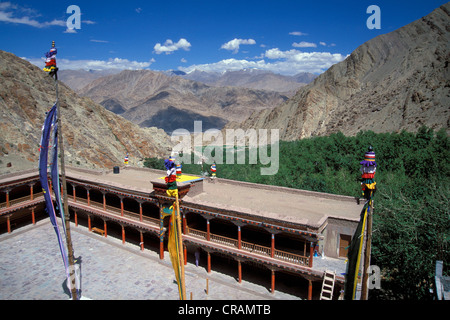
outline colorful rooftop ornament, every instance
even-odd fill
[[[365,199],[369,199],[372,193],[374,193],[376,189],[376,183],[374,179],[376,171],[377,165],[375,159],[375,153],[372,146],[369,146],[368,151],[365,153],[364,160],[360,162],[361,166],[361,186],[363,193]]]

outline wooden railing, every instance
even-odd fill
[[[308,266],[309,264],[309,257],[303,256],[297,254],[286,252],[276,249],[275,248],[274,257],[274,258],[302,265]]]
[[[9,203],[9,207],[13,206],[16,204],[21,203],[27,201],[31,201],[31,196],[29,195],[27,196],[11,200],[7,201],[9,202],[0,203],[0,209],[7,208]],[[43,196],[43,192],[38,193],[34,194],[33,195],[33,200],[35,200]]]
[[[309,257],[287,252],[281,250],[275,249],[274,252],[274,258],[285,261],[297,264],[308,266],[309,262]],[[241,250],[261,255],[267,256],[271,257],[271,248],[248,242],[244,241],[241,241]],[[222,244],[228,246],[238,248],[238,240],[214,234],[210,233],[210,241],[216,243]],[[186,228],[187,234],[207,240],[207,232],[194,229],[190,228]]]
[[[120,216],[122,215],[122,212],[121,208],[118,208],[113,206],[105,205],[105,207],[106,211]],[[140,215],[131,211],[123,210],[123,216],[126,217],[134,219],[139,221],[140,219]],[[142,216],[142,221],[145,222],[149,222],[158,225],[159,225],[161,220],[143,215]],[[89,206],[91,206],[97,209],[103,210],[104,207],[102,203],[97,202],[90,200],[89,202]],[[87,199],[81,198],[77,198],[76,201],[77,202],[87,205],[88,203]]]
[[[271,248],[259,245],[256,244],[243,241],[241,241],[241,248],[246,251],[258,254],[269,256],[271,256]]]

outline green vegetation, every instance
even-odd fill
[[[260,172],[261,164],[249,164],[247,151],[245,164],[217,164],[217,177],[266,184],[359,197],[361,197],[359,163],[363,158],[368,146],[372,145],[376,154],[377,172],[375,179],[377,183],[377,191],[374,197],[375,209],[373,228],[372,264],[381,267],[382,274],[381,290],[370,290],[370,299],[432,299],[429,289],[433,288],[436,259],[444,261],[444,274],[448,269],[450,258],[449,246],[450,236],[450,141],[444,129],[436,133],[431,129],[422,126],[416,134],[407,132],[375,134],[371,131],[360,132],[354,137],[347,137],[340,133],[324,137],[316,137],[290,142],[280,141],[279,172],[272,176],[262,176]],[[201,174],[200,164],[183,164],[183,173]],[[153,159],[146,160],[146,166],[164,170],[163,159]],[[209,165],[205,165],[205,170],[209,169]]]

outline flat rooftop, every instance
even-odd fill
[[[359,221],[362,204],[358,205],[356,199],[350,197],[272,186],[216,178],[214,182],[209,178],[204,178],[203,183],[203,192],[192,197],[189,193],[182,199],[187,202],[234,211],[306,225],[317,228],[321,226],[329,217],[354,221]],[[66,175],[70,177],[87,180],[142,192],[150,193],[154,190],[151,181],[160,179],[165,176],[166,171],[128,167],[120,169],[119,173],[108,172],[104,173],[97,173],[93,171],[81,170],[70,168],[66,169]],[[201,177],[190,175],[187,181]]]

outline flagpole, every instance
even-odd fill
[[[75,283],[75,274],[74,259],[70,228],[70,218],[68,206],[68,202],[66,180],[65,169],[64,148],[62,132],[62,125],[60,109],[59,100],[57,68],[54,73],[55,77],[56,98],[57,114],[57,119],[58,123],[57,128],[58,138],[58,142],[60,153],[60,163],[61,179],[63,194],[64,218],[65,222],[66,234],[66,240],[68,253],[68,257],[70,276],[71,285],[70,286],[73,301],[78,299]],[[54,48],[54,41],[52,45]]]
[[[368,300],[368,280],[369,274],[368,274],[370,263],[371,251],[372,229],[373,204],[373,200],[372,197],[369,204],[370,208],[370,210],[368,213],[367,220],[367,224],[366,245],[364,259],[364,268],[362,284],[361,300]],[[372,191],[370,195],[373,195]]]
[[[369,146],[368,150],[365,154],[365,159],[359,163],[364,167],[361,168],[362,176],[362,180],[364,195],[368,202],[367,223],[366,237],[366,241],[364,253],[364,266],[362,272],[362,285],[361,296],[360,300],[368,300],[368,286],[369,272],[371,253],[372,230],[373,210],[374,209],[373,202],[373,197],[376,190],[376,183],[374,179],[377,165],[375,161],[375,154],[372,146]]]
[[[180,214],[179,205],[178,193],[176,193],[176,197],[177,221],[177,232],[179,235],[178,239],[179,243],[179,256],[180,262],[179,264],[181,268],[181,282],[182,294],[183,300],[186,300],[185,276],[184,263],[184,257],[182,243],[182,239],[181,218]]]

